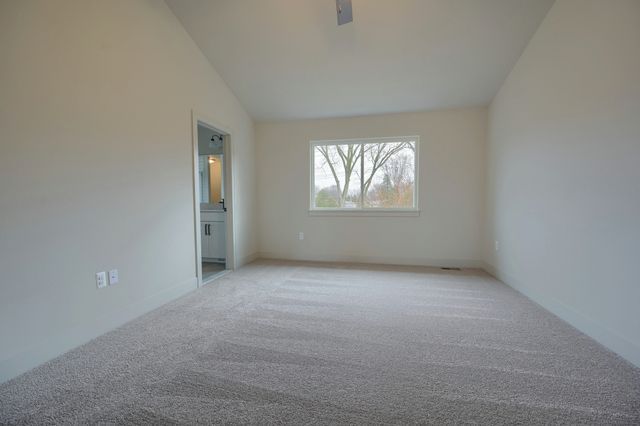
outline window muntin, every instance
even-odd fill
[[[310,209],[318,211],[417,211],[417,181],[418,137],[398,137],[355,140],[333,141],[311,141],[311,184]]]

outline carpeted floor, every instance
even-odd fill
[[[263,261],[252,264],[0,386],[0,423],[238,423],[353,423],[465,423],[498,424],[506,423],[640,424],[640,371],[503,284],[478,271],[446,272],[439,269],[311,264]]]

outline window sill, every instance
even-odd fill
[[[420,216],[420,210],[414,209],[354,209],[350,210],[342,209],[337,210],[327,209],[313,209],[309,211],[309,216],[332,216],[355,217],[416,217]]]

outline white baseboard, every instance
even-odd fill
[[[175,299],[197,288],[197,279],[194,277],[127,306],[117,311],[98,317],[90,318],[81,324],[54,334],[27,349],[20,352],[6,359],[0,361],[0,384],[91,340]]]
[[[252,262],[259,258],[259,257],[258,253],[253,253],[239,259],[236,263],[236,269],[242,267],[242,266]]]
[[[443,267],[448,267],[471,268],[482,269],[484,265],[482,261],[463,259],[441,259],[419,258],[393,257],[360,256],[344,255],[314,255],[312,256],[286,253],[266,252],[259,252],[258,257],[262,259],[290,260],[305,261],[331,262],[348,263],[379,264],[391,265],[414,266]]]
[[[500,271],[488,263],[484,263],[483,269],[487,272],[527,297],[542,307],[551,312],[577,329],[595,340],[612,351],[618,354],[636,366],[640,367],[640,346],[624,337],[608,327],[560,301],[552,297],[542,295],[532,288],[511,276]]]

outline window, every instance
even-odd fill
[[[313,211],[417,211],[417,199],[416,195],[417,179],[418,147],[419,137],[380,138],[359,140],[311,141],[311,185],[310,208]]]

